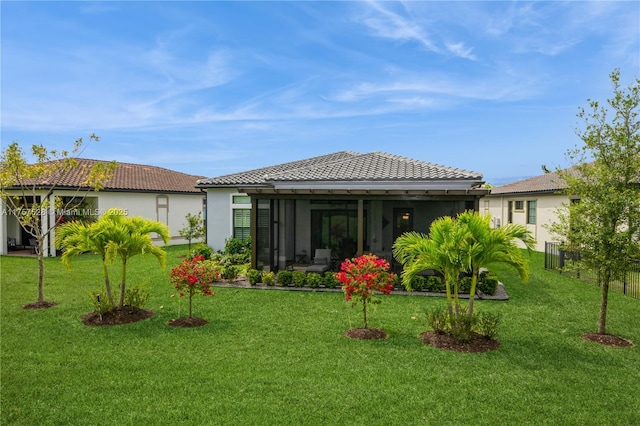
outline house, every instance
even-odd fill
[[[171,238],[170,244],[184,244],[188,242],[180,237],[178,231],[186,226],[186,218],[187,213],[195,214],[203,211],[205,193],[195,187],[197,180],[204,177],[186,174],[154,166],[124,163],[119,163],[113,175],[104,185],[104,189],[97,192],[90,191],[80,208],[73,211],[58,211],[52,208],[44,218],[49,224],[54,223],[63,216],[68,219],[75,215],[99,215],[111,207],[122,207],[129,215],[138,216],[160,221],[169,227]],[[2,205],[2,212],[0,226],[0,254],[5,255],[11,247],[28,246],[30,237],[20,226],[19,222],[6,205]],[[78,195],[77,190],[82,187],[87,171],[99,160],[79,159],[77,168],[69,172],[59,180],[60,184],[55,187],[51,197],[62,197],[67,199]],[[45,256],[55,256],[54,234],[45,240]],[[42,183],[42,190],[37,192],[44,196],[50,187],[46,182],[34,182],[37,188]],[[20,190],[16,189],[16,194],[21,194]]]
[[[491,193],[481,200],[481,213],[491,215],[494,227],[499,227],[507,223],[512,223],[524,225],[531,231],[536,241],[535,251],[545,251],[545,242],[556,240],[547,227],[557,221],[558,211],[562,206],[568,204],[570,200],[568,196],[561,192],[567,187],[557,173],[551,172],[541,175],[504,185],[492,188]]]
[[[404,232],[413,230],[427,233],[432,220],[445,215],[454,215],[467,209],[478,209],[480,198],[487,194],[481,174],[380,152],[364,153],[343,151],[239,173],[199,180],[197,187],[207,191],[207,243],[215,250],[221,250],[229,237],[252,238],[252,264],[253,268],[275,270],[284,268],[293,263],[309,263],[317,249],[330,249],[334,269],[346,258],[369,252],[392,260],[392,246],[396,238]]]

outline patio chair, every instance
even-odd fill
[[[322,274],[330,269],[331,255],[331,249],[316,249],[312,264],[306,268],[305,272],[309,273],[310,272]]]

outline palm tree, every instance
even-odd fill
[[[465,270],[465,259],[460,249],[466,236],[465,230],[460,227],[455,220],[450,217],[446,216],[432,222],[428,236],[417,232],[408,232],[397,238],[393,247],[394,256],[404,267],[402,274],[402,280],[405,287],[410,289],[413,278],[420,272],[426,269],[433,269],[444,275],[448,311],[451,317],[457,317],[459,312],[459,299],[458,292],[460,271]]]
[[[466,237],[461,249],[465,258],[466,272],[471,272],[472,280],[467,311],[469,317],[473,316],[473,305],[480,268],[493,263],[503,263],[514,267],[518,272],[523,282],[527,281],[529,273],[528,263],[516,241],[521,241],[529,252],[534,248],[535,241],[531,233],[525,226],[516,224],[508,224],[500,228],[493,229],[490,225],[490,215],[483,216],[474,211],[467,211],[458,215],[457,224],[466,231]]]
[[[115,257],[119,257],[122,262],[122,274],[118,307],[122,307],[124,303],[127,273],[127,264],[129,259],[136,255],[149,253],[155,256],[159,261],[164,269],[166,253],[163,249],[154,245],[150,234],[155,233],[161,237],[166,245],[170,239],[168,227],[160,222],[147,219],[140,217],[128,217],[122,214],[117,213],[110,215],[106,214],[98,221],[103,221],[105,229],[108,235],[108,242],[106,245],[106,257],[107,261],[113,261]]]
[[[107,265],[106,250],[106,246],[109,240],[103,221],[98,221],[87,223],[80,221],[74,221],[63,224],[56,230],[55,237],[56,247],[64,250],[60,260],[70,269],[71,260],[78,255],[87,252],[92,252],[100,256],[102,263],[105,286],[106,293],[111,306],[115,306],[113,295],[111,289]]]
[[[522,225],[509,224],[503,227],[495,229],[490,228],[490,217],[471,211],[466,211],[454,219],[450,217],[442,217],[432,222],[428,236],[414,232],[405,233],[396,240],[393,247],[394,257],[405,266],[402,275],[404,287],[410,288],[411,281],[421,270],[430,269],[438,271],[444,275],[449,313],[452,318],[459,318],[459,278],[462,273],[472,273],[472,280],[467,315],[473,316],[473,304],[480,267],[493,263],[504,263],[515,267],[524,281],[528,278],[528,264],[515,240],[520,240],[528,250],[532,250],[535,242],[530,232]]]

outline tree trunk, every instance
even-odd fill
[[[107,265],[104,258],[102,260],[104,278],[105,280],[105,290],[107,294],[108,299],[112,307],[115,306],[115,302],[113,296],[110,285],[110,282],[108,274],[108,270]]]
[[[608,294],[610,279],[610,274],[607,274],[604,279],[602,283],[601,303],[600,310],[597,334],[606,334],[606,324],[607,312],[608,298]]]
[[[119,306],[121,309],[124,305],[125,294],[126,276],[126,261],[124,258],[123,260],[122,279],[120,287],[120,291]]]
[[[364,323],[364,327],[365,329],[368,328],[367,319],[367,298],[365,297],[363,297],[363,311]]]
[[[39,271],[38,272],[38,302],[44,302],[44,293],[43,289],[44,281],[44,265],[43,254],[41,248],[41,241],[38,241],[38,247],[39,249],[37,254],[38,260]]]
[[[189,309],[188,318],[192,318],[192,301],[193,295],[194,293],[193,288],[192,286],[189,290]]]
[[[478,271],[473,271],[472,280],[471,286],[469,294],[469,300],[467,310],[467,315],[470,319],[473,315],[473,307],[476,290],[478,278]]]

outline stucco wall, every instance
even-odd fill
[[[242,195],[237,190],[228,188],[221,188],[217,189],[207,189],[207,244],[215,250],[224,250],[225,241],[233,235],[232,210],[232,195]]]
[[[514,209],[513,214],[513,223],[526,226],[532,233],[536,241],[535,250],[543,252],[547,241],[557,241],[557,237],[553,236],[546,227],[557,220],[557,209],[562,207],[563,203],[568,203],[568,197],[564,195],[550,194],[524,194],[522,195],[512,195],[484,197],[480,203],[481,212],[490,214],[494,221],[494,226],[497,226],[498,222],[494,219],[499,219],[500,226],[506,224],[508,220],[508,202],[512,201],[515,206],[515,201],[524,201],[525,210],[519,211]],[[536,224],[526,224],[526,213],[527,203],[530,199],[536,201]]]
[[[130,192],[113,192],[101,191],[88,193],[87,200],[92,200],[96,213],[100,215],[109,208],[116,207],[124,208],[130,216],[139,216],[153,220],[158,220],[168,226],[171,238],[169,245],[180,244],[186,244],[187,241],[180,237],[178,231],[186,226],[186,213],[196,214],[202,211],[204,194],[165,194]],[[8,237],[18,238],[18,245],[27,243],[19,240],[21,232],[16,218],[2,213],[0,228],[0,237],[2,241],[0,245],[0,254],[7,254],[6,241]],[[49,249],[45,251],[45,255],[49,254],[54,255],[56,249],[53,245],[55,230],[47,242]],[[74,191],[56,191],[54,196],[72,196],[77,195]],[[50,216],[51,224],[56,219],[53,211]],[[162,241],[158,238],[155,243],[162,245]]]

